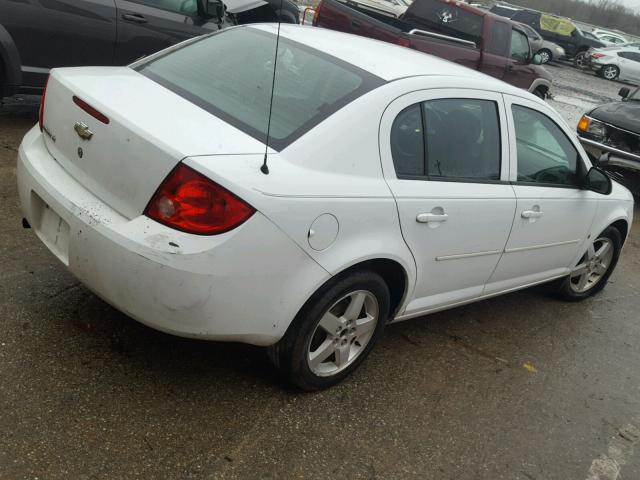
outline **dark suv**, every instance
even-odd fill
[[[528,25],[535,29],[544,39],[559,45],[565,50],[567,57],[573,58],[576,66],[583,67],[585,62],[585,56],[587,51],[591,48],[600,48],[606,45],[594,37],[590,37],[575,26],[569,19],[541,13],[537,11],[502,5],[497,5],[492,7],[491,11],[500,15],[507,16],[514,21]],[[554,24],[562,24],[568,28],[562,29],[558,28],[554,29],[542,28]]]
[[[236,24],[260,21],[273,21],[298,22],[298,6],[290,0],[257,1],[253,0],[235,0],[223,3],[218,0],[0,0],[0,98],[22,91],[26,93],[40,93],[51,68],[65,66],[94,66],[125,65],[137,59],[189,38],[208,33]],[[282,1],[283,10],[279,10]]]

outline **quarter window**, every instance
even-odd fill
[[[567,186],[576,186],[578,178],[579,154],[571,142],[560,128],[547,116],[534,110],[518,105],[513,105],[512,109],[515,127],[517,147],[517,178],[519,182],[547,184]]]
[[[440,180],[496,181],[500,179],[501,145],[499,121],[497,104],[493,101],[470,99],[438,99],[411,106],[400,113],[394,122],[391,133],[391,149],[396,172],[401,177],[417,177]]]

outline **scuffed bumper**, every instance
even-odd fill
[[[19,194],[25,216],[38,236],[81,282],[106,301],[133,318],[153,328],[176,335],[215,340],[236,341],[260,345],[270,345],[280,339],[302,305],[317,288],[329,278],[329,274],[265,217],[258,212],[239,228],[218,236],[196,236],[173,230],[143,216],[130,219],[124,217],[93,195],[67,173],[48,152],[38,128],[34,127],[25,137],[19,151],[17,174]]]

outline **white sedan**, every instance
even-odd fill
[[[384,325],[554,280],[564,298],[580,301],[604,287],[616,264],[632,220],[632,195],[592,165],[575,135],[554,110],[531,94],[463,67],[398,46],[322,29],[282,25],[270,133],[266,148],[276,26],[257,25],[234,28],[183,43],[124,68],[59,68],[51,71],[38,125],[26,135],[19,150],[18,185],[24,216],[42,242],[91,290],[121,311],[151,327],[176,335],[268,346],[272,361],[299,387],[310,390],[331,386],[346,377],[362,362],[382,334]]]
[[[588,52],[590,68],[607,80],[622,80],[640,84],[640,43],[630,43],[622,46],[608,47],[597,49],[593,49]]]

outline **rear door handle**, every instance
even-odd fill
[[[448,214],[421,213],[417,215],[416,220],[419,223],[441,223],[447,221],[448,217]]]
[[[122,17],[124,20],[140,24],[143,24],[148,22],[146,18],[143,15],[139,14],[123,14]]]
[[[533,210],[524,210],[526,211],[522,211],[521,216],[522,218],[527,219],[538,218],[542,217],[543,213],[544,212]]]

